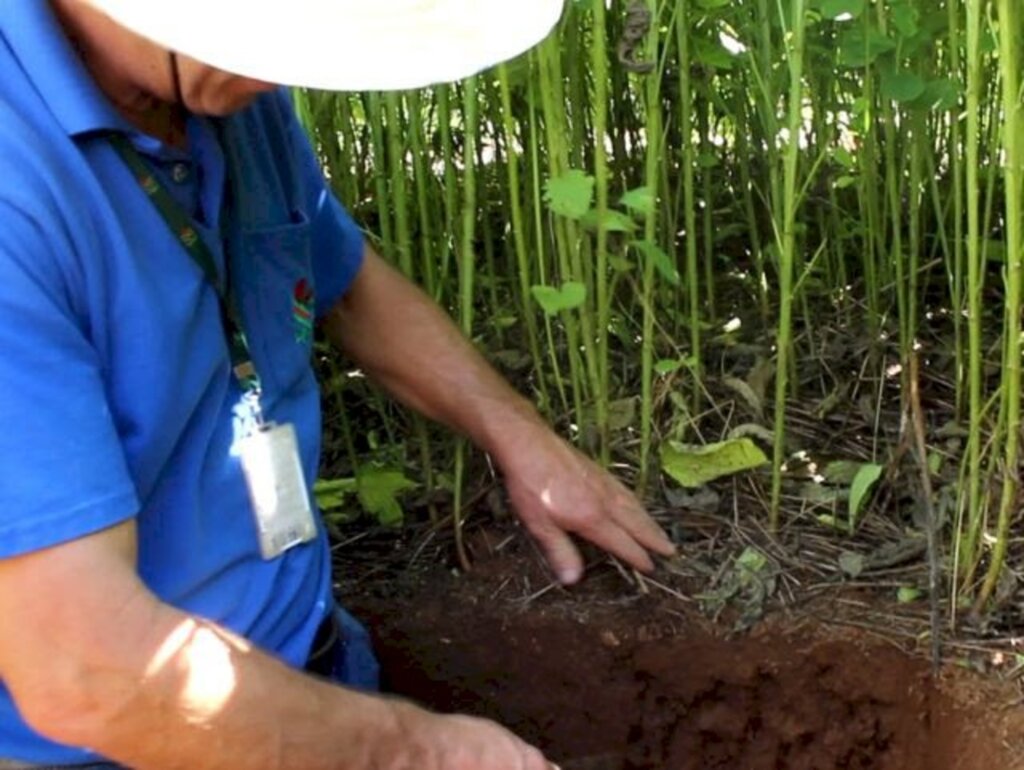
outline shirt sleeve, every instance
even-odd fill
[[[87,323],[73,311],[72,293],[58,257],[60,227],[45,227],[18,208],[0,201],[0,559],[78,539],[133,517],[140,507],[106,398],[98,358],[87,337]]]
[[[365,245],[362,231],[331,190],[305,132],[297,118],[288,92],[282,89],[277,95],[281,101],[297,161],[301,164],[302,179],[307,195],[307,212],[311,221],[311,240],[314,279],[317,287],[316,312],[318,318],[323,317],[346,292],[362,265]]]

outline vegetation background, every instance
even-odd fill
[[[723,505],[777,533],[799,523],[838,540],[855,537],[871,521],[896,542],[917,541],[932,565],[928,585],[900,587],[900,601],[926,596],[953,624],[969,607],[980,613],[1013,596],[1024,569],[1020,484],[1024,127],[1022,84],[1024,17],[1019,0],[570,0],[558,32],[531,54],[460,84],[398,94],[294,95],[337,193],[374,236],[376,247],[451,312],[468,335],[576,443],[615,468],[653,506]],[[329,514],[342,518],[358,508],[396,526],[405,516],[452,511],[457,536],[478,497],[481,463],[462,443],[399,410],[368,387],[360,374],[324,359],[331,437],[318,494]],[[842,570],[854,578],[864,564],[848,558]]]

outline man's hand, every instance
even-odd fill
[[[583,560],[569,534],[579,535],[645,573],[653,569],[650,552],[670,557],[676,549],[664,532],[652,519],[635,496],[610,474],[550,431],[540,430],[528,437],[513,439],[510,447],[503,451],[500,463],[506,478],[506,485],[514,508],[528,530],[538,542],[553,570],[563,584],[572,584],[579,580],[583,572]]]
[[[549,770],[553,766],[539,751],[497,724],[487,720],[460,715],[444,716],[423,711],[415,707],[400,703],[400,709],[408,709],[404,717],[399,717],[403,742],[401,754],[393,765],[385,762],[384,767],[418,767],[427,770]]]

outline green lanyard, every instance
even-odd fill
[[[111,144],[121,157],[170,230],[199,268],[217,295],[233,372],[245,395],[258,425],[263,423],[260,406],[261,382],[252,357],[239,310],[229,280],[221,281],[213,255],[193,225],[191,220],[152,172],[125,136],[118,134],[110,137]]]

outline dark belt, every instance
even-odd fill
[[[343,642],[343,638],[335,612],[331,610],[318,627],[311,649],[311,652],[304,667],[306,672],[325,678],[333,678],[338,649]]]
[[[0,770],[83,770],[104,769],[109,768],[114,766],[108,763],[92,763],[84,765],[42,765],[23,762],[16,760],[7,760],[0,758]]]

